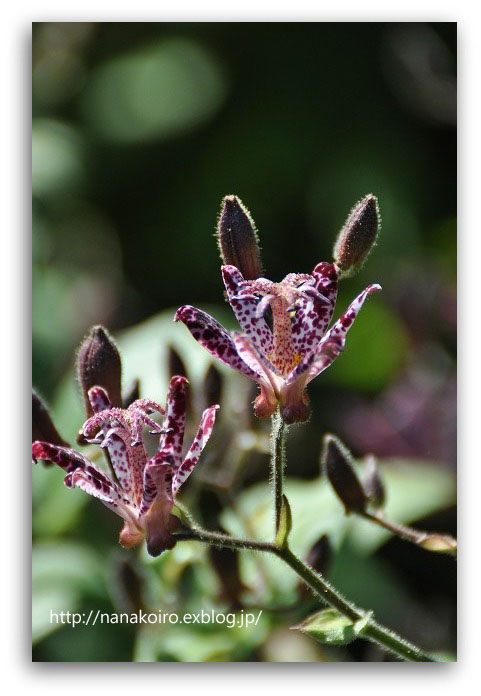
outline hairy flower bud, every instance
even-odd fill
[[[77,372],[83,395],[87,416],[94,415],[88,396],[88,392],[91,387],[100,386],[107,391],[112,405],[116,407],[122,407],[121,386],[121,359],[116,345],[104,327],[98,325],[93,327],[84,339],[80,347],[77,358]]]
[[[51,418],[48,410],[45,404],[37,394],[33,390],[32,395],[32,442],[38,440],[61,446],[68,446],[68,444],[59,434]]]
[[[353,457],[345,445],[334,435],[329,434],[324,437],[323,449],[321,457],[322,465],[328,479],[345,508],[346,514],[353,512],[362,512],[366,507],[368,500],[354,467]]]
[[[345,276],[360,270],[376,242],[381,222],[377,198],[372,194],[368,194],[354,206],[337,238],[333,252],[335,263]]]
[[[240,270],[245,280],[252,280],[261,276],[262,270],[258,234],[253,220],[248,210],[237,196],[231,195],[224,197],[217,225],[217,234],[219,249],[224,265],[232,265]]]

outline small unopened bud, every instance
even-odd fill
[[[360,270],[376,242],[381,222],[377,198],[372,194],[368,194],[354,206],[337,238],[333,252],[335,263],[345,276]]]
[[[369,500],[369,504],[376,508],[384,507],[386,496],[383,480],[378,467],[376,458],[372,455],[371,455],[366,458],[365,465],[365,469],[363,477],[363,487]]]
[[[258,234],[253,220],[248,210],[237,196],[229,195],[223,199],[217,226],[217,236],[220,253],[224,264],[236,266],[246,280],[252,280],[261,276],[262,270]]]
[[[436,533],[426,534],[428,535],[418,544],[423,548],[432,552],[445,553],[450,553],[456,555],[457,551],[457,540],[450,536]]]
[[[77,372],[83,395],[87,416],[91,416],[93,412],[88,396],[89,389],[94,386],[101,386],[107,391],[112,405],[116,407],[122,407],[121,386],[121,359],[116,345],[104,327],[98,325],[93,327],[84,339],[79,349],[77,359]]]
[[[307,558],[308,565],[321,574],[325,574],[331,558],[331,548],[327,534],[323,534],[314,544],[309,551]]]
[[[184,362],[179,354],[175,348],[169,345],[168,350],[168,354],[167,358],[168,362],[168,368],[169,378],[177,375],[184,376],[188,378],[187,371]]]
[[[32,395],[32,442],[37,440],[55,445],[68,446],[68,444],[59,434],[52,420],[48,410],[45,404],[37,394],[33,390]]]
[[[220,403],[223,383],[223,377],[217,368],[212,364],[208,369],[204,378],[203,387],[202,391],[204,396],[204,402],[206,408]]]
[[[360,481],[355,471],[353,457],[349,451],[338,438],[330,434],[325,436],[322,453],[322,464],[329,481],[343,504],[347,515],[351,512],[362,512],[365,508],[368,500]]]
[[[136,377],[130,384],[126,390],[124,390],[122,398],[122,408],[126,409],[135,401],[140,398],[140,380]]]

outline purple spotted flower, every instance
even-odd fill
[[[223,278],[229,301],[243,332],[229,332],[213,318],[204,312],[189,305],[183,306],[176,312],[175,321],[181,320],[191,332],[194,338],[218,359],[259,383],[260,393],[255,402],[255,412],[260,417],[270,417],[279,404],[285,423],[304,421],[309,417],[308,399],[306,391],[307,384],[329,366],[344,348],[346,335],[369,293],[382,289],[377,284],[368,286],[351,304],[345,313],[327,330],[332,316],[337,296],[338,282],[338,271],[335,264],[322,262],[315,267],[311,274],[288,274],[279,284],[263,278],[246,281],[236,266],[228,265],[222,267]],[[264,317],[270,307],[272,318],[272,330]]]
[[[175,545],[175,538],[172,534],[180,525],[179,520],[171,514],[177,492],[195,466],[211,434],[218,405],[212,406],[203,412],[199,428],[193,442],[184,457],[182,456],[185,421],[187,379],[174,375],[169,386],[166,411],[157,403],[144,399],[136,400],[127,409],[113,408],[106,390],[98,386],[90,388],[88,395],[94,415],[85,422],[82,431],[86,439],[108,450],[115,476],[108,476],[82,454],[71,448],[39,441],[32,443],[33,458],[55,462],[66,472],[65,485],[70,488],[77,487],[100,500],[125,521],[119,540],[124,547],[131,547],[146,539],[148,552],[154,557]],[[160,434],[158,452],[149,460],[142,440],[142,429],[149,426],[151,432]],[[161,426],[149,417],[154,411],[165,417]]]

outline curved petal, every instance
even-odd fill
[[[238,296],[239,291],[241,290],[244,279],[240,271],[235,266],[227,265],[222,267],[222,275],[227,294],[228,300],[243,331],[259,351],[265,353],[270,353],[272,350],[272,333],[266,321],[257,311],[259,299],[253,295],[248,295]]]
[[[196,308],[189,305],[185,305],[177,310],[174,321],[182,321],[187,327],[195,339],[202,345],[215,357],[228,366],[238,370],[252,379],[256,380],[257,376],[253,370],[248,367],[239,356],[236,350],[232,337],[223,326],[212,317],[206,313]]]
[[[371,293],[379,291],[383,288],[378,284],[370,285],[361,292],[349,306],[347,310],[333,325],[326,334],[320,343],[323,344],[334,338],[344,341],[347,334],[364,303],[367,298]]]
[[[103,387],[99,386],[94,386],[89,389],[88,394],[89,401],[93,411],[95,414],[99,413],[104,410],[110,409],[112,408],[112,404],[107,391]]]
[[[331,319],[337,298],[338,276],[335,264],[323,262],[317,265],[312,273],[313,283],[311,290],[307,283],[305,289],[296,302],[296,311],[291,324],[292,341],[295,349],[301,356],[305,356],[308,352],[314,349],[324,334]]]
[[[343,349],[345,344],[346,336],[354,321],[368,296],[372,293],[381,290],[381,286],[376,283],[367,287],[351,304],[348,309],[333,325],[319,344],[315,352],[316,356],[309,368],[307,383],[311,381],[335,360]]]
[[[165,460],[175,466],[180,466],[182,459],[182,450],[185,426],[186,410],[186,393],[188,381],[184,376],[175,376],[170,379],[167,398],[167,413],[164,426],[167,431],[160,439],[159,444],[159,452],[162,452]]]
[[[196,465],[203,450],[209,439],[213,429],[217,410],[220,408],[217,404],[207,409],[203,412],[198,430],[191,446],[186,454],[183,462],[175,473],[172,488],[172,494],[174,499],[178,490],[188,477]]]
[[[122,492],[119,487],[104,474],[91,464],[85,469],[78,469],[68,474],[65,478],[65,485],[69,488],[77,487],[92,496],[99,499],[108,507],[124,519],[131,522],[135,517],[131,502]]]
[[[55,445],[46,442],[36,441],[32,445],[32,456],[35,462],[38,459],[52,462],[58,465],[68,473],[72,472],[79,468],[84,469],[92,464],[89,459],[72,448],[63,446]]]

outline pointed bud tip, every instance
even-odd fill
[[[363,488],[369,500],[369,504],[376,508],[381,508],[385,505],[386,499],[386,492],[382,476],[379,469],[376,457],[373,455],[368,455],[365,459],[365,469],[363,479]]]
[[[245,279],[250,280],[257,278],[262,274],[262,268],[257,230],[249,211],[239,198],[234,195],[228,195],[223,198],[217,225],[217,236],[220,254],[224,265],[232,265],[239,269]]]
[[[377,197],[369,193],[354,206],[336,240],[333,252],[335,263],[345,276],[360,270],[370,253],[376,242],[381,225],[381,219]]]
[[[68,446],[68,443],[61,437],[56,428],[51,417],[48,409],[46,405],[36,392],[32,390],[32,442],[37,441],[43,441],[55,445]]]
[[[100,325],[94,325],[81,343],[77,357],[77,372],[83,395],[88,417],[92,415],[92,409],[88,397],[88,392],[90,388],[98,385],[104,388],[108,393],[113,406],[120,407],[122,403],[121,392],[121,358],[114,341],[105,328]]]
[[[355,470],[353,457],[347,447],[343,444],[339,438],[331,434],[327,434],[324,438],[321,459],[323,467],[329,481],[337,495],[345,507],[346,514],[353,512],[362,512],[365,508],[367,504],[367,497]]]

